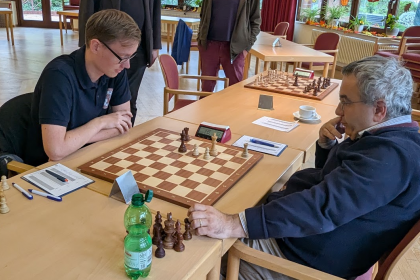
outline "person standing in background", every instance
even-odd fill
[[[198,35],[198,42],[201,61],[202,75],[207,76],[216,76],[221,64],[227,78],[229,78],[230,86],[242,80],[243,76],[245,57],[253,45],[260,30],[261,19],[260,14],[260,0],[204,0],[200,16],[201,20]],[[212,92],[216,83],[215,81],[203,81],[202,90]]]
[[[107,9],[116,9],[124,12],[131,16],[138,25],[141,32],[141,42],[138,48],[136,56],[130,60],[130,68],[126,69],[128,78],[131,95],[130,108],[132,115],[132,125],[134,126],[137,110],[136,103],[139,89],[146,67],[151,67],[155,61],[158,55],[158,50],[161,49],[161,4],[160,0],[81,0],[79,12],[79,48],[85,44],[85,34],[84,32],[86,23],[89,17],[96,12]]]

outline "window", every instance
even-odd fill
[[[397,16],[400,18],[396,27],[400,29],[400,31],[404,31],[408,27],[416,25],[420,25],[420,15],[419,0],[404,0],[402,1],[400,0],[397,12]],[[415,24],[415,22],[416,16],[417,14],[417,20]]]
[[[386,18],[388,10],[388,6],[389,0],[380,0],[376,2],[370,2],[367,0],[360,0],[359,11],[358,17],[360,18],[364,18],[366,19],[369,26],[383,29],[385,27],[384,24],[384,18]]]

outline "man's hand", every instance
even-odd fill
[[[132,126],[131,119],[133,114],[129,111],[118,111],[116,112],[99,117],[100,121],[101,121],[102,129],[108,129],[117,128],[120,133],[121,134],[122,134],[128,131]]]
[[[148,67],[150,68],[154,63],[156,60],[157,59],[159,50],[155,49],[152,51],[152,59],[151,63]]]
[[[337,126],[341,125],[341,117],[337,117],[325,123],[320,129],[319,134],[319,138],[318,142],[321,143],[326,143],[330,140],[334,140],[337,138],[341,139],[343,137],[341,133],[337,130]]]
[[[188,216],[191,223],[191,228],[196,230],[196,235],[206,235],[213,238],[217,238],[221,239],[225,238],[236,237],[238,238],[246,236],[244,231],[240,222],[239,215],[231,215],[225,214],[217,210],[213,207],[200,204],[196,204],[188,210]]]

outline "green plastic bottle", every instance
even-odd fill
[[[149,190],[146,194],[146,198],[143,197],[143,194],[137,194],[133,195],[131,204],[127,209],[124,216],[124,224],[128,233],[124,241],[124,262],[127,275],[132,279],[137,279],[140,277],[147,277],[150,272],[152,260],[152,240],[148,232],[149,229],[152,223],[152,215],[148,207],[143,202],[150,202],[153,196],[153,192]]]

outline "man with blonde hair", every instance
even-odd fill
[[[87,44],[69,55],[62,55],[52,60],[44,69],[35,88],[31,108],[32,123],[29,128],[29,134],[32,140],[25,161],[29,164],[38,165],[50,160],[57,161],[76,151],[87,144],[106,139],[123,134],[131,128],[130,95],[126,71],[130,66],[130,59],[134,57],[140,41],[141,33],[135,21],[126,13],[116,10],[104,10],[93,15],[88,21],[86,27],[86,38]]]

